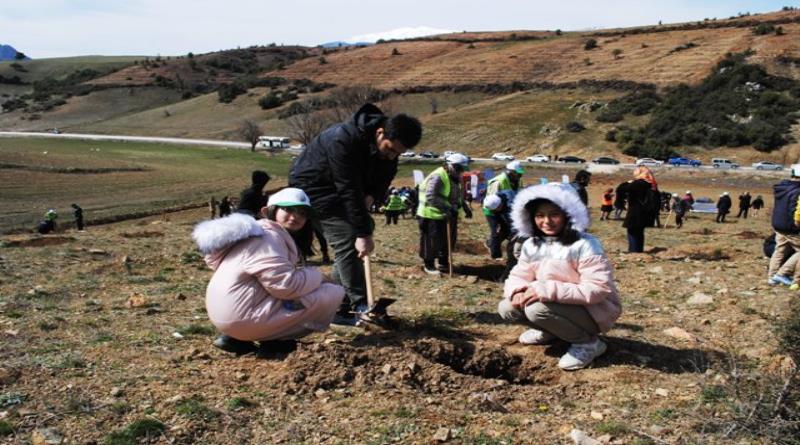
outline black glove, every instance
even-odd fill
[[[467,219],[472,219],[473,215],[473,214],[472,210],[467,207],[467,208],[463,209],[465,210],[465,215]]]

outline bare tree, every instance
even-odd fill
[[[362,105],[368,102],[375,102],[379,101],[383,98],[384,94],[380,91],[374,88],[366,86],[348,86],[335,89],[328,95],[329,99],[333,105],[331,109],[332,113],[332,120],[335,122],[340,122],[348,120]]]
[[[251,144],[251,152],[255,152],[255,147],[259,140],[259,137],[263,135],[263,132],[259,126],[256,122],[248,119],[245,119],[240,125],[238,129],[238,133],[241,137],[243,139]]]
[[[308,145],[313,139],[333,122],[333,118],[331,117],[330,113],[321,111],[313,111],[310,107],[306,106],[305,112],[293,115],[286,120],[291,136],[295,139],[300,141],[304,145]]]

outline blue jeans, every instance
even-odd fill
[[[644,233],[645,227],[638,227],[636,228],[627,228],[627,236],[629,247],[628,252],[643,252],[644,250],[645,235]]]
[[[511,228],[508,220],[502,216],[490,215],[485,215],[487,221],[489,225],[490,231],[489,246],[491,253],[491,257],[494,259],[502,257],[502,251],[501,247],[503,240],[508,238],[511,232]]]

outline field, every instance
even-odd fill
[[[386,331],[339,328],[304,339],[296,351],[285,356],[235,358],[211,347],[214,331],[204,314],[204,290],[210,276],[189,236],[193,226],[208,215],[203,208],[46,235],[17,234],[0,237],[0,338],[0,441],[24,444],[62,435],[70,443],[195,443],[422,444],[447,442],[469,444],[567,443],[574,427],[605,443],[647,444],[680,443],[791,443],[774,412],[782,413],[781,390],[796,368],[779,344],[777,325],[788,316],[794,293],[765,283],[761,241],[770,232],[768,214],[714,225],[711,215],[693,216],[682,229],[648,229],[645,254],[625,254],[625,234],[618,221],[594,221],[591,231],[600,237],[615,267],[625,314],[607,337],[609,352],[590,369],[566,374],[555,367],[566,346],[522,347],[514,341],[524,327],[503,323],[495,314],[502,284],[496,280],[503,264],[488,259],[482,241],[488,229],[480,215],[462,222],[455,257],[457,277],[436,279],[422,273],[416,252],[417,230],[413,218],[386,228],[379,219],[374,267],[376,294],[400,299],[391,309],[398,321],[397,329]],[[37,143],[2,139],[2,162],[59,167],[114,168],[145,167],[146,171],[82,176],[3,169],[2,209],[17,205],[7,197],[21,195],[30,204],[49,196],[71,201],[71,195],[82,197],[88,216],[113,209],[183,202],[241,189],[250,170],[260,165],[284,179],[288,160],[240,151],[106,143],[88,159],[89,143],[65,142],[44,151]],[[662,189],[713,197],[728,190],[734,197],[744,190],[767,196],[777,177],[664,170],[656,173]],[[596,208],[602,188],[628,179],[629,170],[594,174],[589,199]],[[538,168],[525,174],[528,184],[545,175],[554,180],[569,170]],[[408,165],[398,178],[408,183]]]

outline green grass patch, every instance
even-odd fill
[[[166,428],[164,424],[154,419],[147,418],[136,420],[125,428],[107,435],[104,441],[104,445],[138,445],[141,438],[149,438],[157,436],[164,432]]]
[[[720,385],[712,385],[710,386],[706,386],[702,388],[700,396],[700,400],[705,403],[714,403],[722,400],[728,395],[724,387]]]
[[[12,424],[8,421],[4,420],[0,420],[0,437],[7,436],[14,434],[14,429]]]
[[[86,364],[85,360],[78,355],[72,354],[68,354],[63,357],[61,361],[54,366],[55,369],[81,369],[86,368],[87,364]]]
[[[218,417],[219,413],[208,407],[203,403],[203,399],[200,397],[193,397],[177,404],[175,409],[177,413],[189,418],[205,421],[210,421]]]
[[[628,433],[630,429],[626,424],[616,421],[611,420],[599,423],[595,427],[596,431],[602,434],[609,434],[613,436],[617,436]]]
[[[189,324],[178,329],[177,331],[182,335],[187,336],[192,335],[205,336],[209,336],[215,334],[216,330],[212,326],[199,324]]]
[[[244,397],[237,396],[229,400],[226,405],[229,410],[237,410],[250,408],[256,406],[256,404],[250,400]]]

